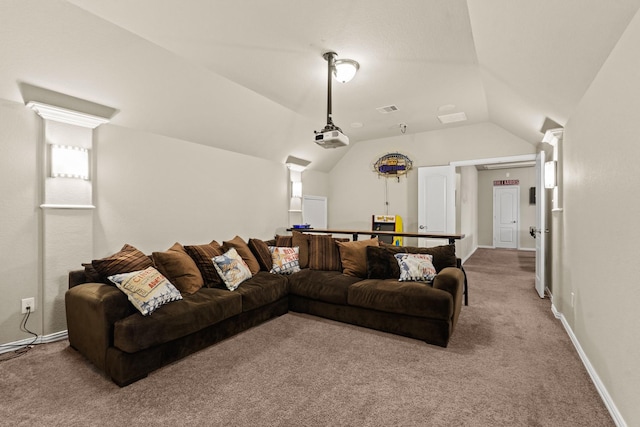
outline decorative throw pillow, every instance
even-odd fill
[[[229,251],[229,249],[234,248],[244,261],[253,275],[260,271],[260,265],[247,244],[241,237],[235,236],[232,240],[223,242],[223,247],[225,251]]]
[[[248,245],[258,262],[261,270],[270,271],[272,267],[272,256],[268,245],[263,241],[259,239],[252,239],[254,238],[248,240]]]
[[[329,235],[309,235],[309,268],[314,270],[337,271],[341,271],[342,269],[339,250],[335,240]]]
[[[300,268],[307,268],[309,264],[309,245],[310,239],[308,234],[303,233],[296,231],[292,231],[292,242],[290,246],[299,248],[299,262]]]
[[[180,291],[171,284],[159,271],[152,267],[149,267],[144,270],[113,275],[107,278],[116,285],[122,292],[126,294],[130,302],[140,311],[142,315],[149,315],[166,303],[182,299]]]
[[[220,276],[229,290],[234,291],[244,281],[251,278],[252,274],[249,268],[242,258],[238,253],[235,248],[232,248],[222,255],[214,257],[212,260],[217,271]]]
[[[436,274],[436,270],[432,263],[433,255],[425,254],[418,254],[398,253],[394,255],[400,270],[400,276],[399,281],[426,281],[431,282]]]
[[[156,267],[163,275],[169,279],[172,284],[182,292],[188,294],[192,294],[196,292],[205,285],[202,275],[195,262],[188,254],[185,249],[181,244],[176,242],[171,248],[164,252],[153,252],[152,254]]]
[[[186,252],[194,261],[202,276],[205,286],[210,287],[224,287],[224,285],[214,266],[212,259],[213,257],[224,254],[222,246],[214,240],[211,243],[202,245],[193,245],[184,247]]]
[[[351,276],[364,278],[367,277],[367,259],[366,248],[369,246],[378,246],[378,236],[367,240],[344,242],[337,242],[339,249],[343,271],[344,274]]]
[[[272,246],[268,248],[272,256],[272,266],[271,273],[280,274],[291,274],[300,271],[299,260],[299,247],[274,247]]]
[[[104,258],[95,260],[92,261],[92,265],[101,276],[106,279],[108,276],[142,270],[154,265],[153,264],[150,258],[138,249],[126,243],[119,252]]]

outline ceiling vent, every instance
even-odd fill
[[[464,112],[460,112],[458,113],[454,113],[445,115],[441,115],[437,116],[440,122],[444,124],[452,123],[456,122],[465,121],[467,120],[466,114]]]
[[[387,105],[389,106],[385,106],[376,108],[377,111],[383,114],[386,114],[398,111],[399,110],[397,106],[395,105]]]

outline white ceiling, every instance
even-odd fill
[[[400,122],[412,133],[490,121],[534,145],[541,139],[540,129],[546,117],[564,125],[640,5],[640,0],[535,0],[323,0],[188,0],[0,0],[0,98],[22,101],[16,82],[24,82],[119,109],[111,123],[278,161],[292,155],[310,160],[314,169],[329,170],[346,149],[327,150],[314,146],[312,132],[325,126],[327,64],[321,53],[330,50],[360,63],[360,71],[351,83],[333,83],[333,120],[350,138],[352,143],[400,134]],[[468,120],[461,124],[442,125],[436,115],[465,111]],[[400,110],[383,116],[375,108],[395,104]]]

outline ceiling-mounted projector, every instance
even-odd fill
[[[330,130],[326,130],[326,128],[321,131],[316,131],[315,138],[315,143],[325,148],[335,148],[347,146],[349,143],[349,138],[341,132],[339,128]]]
[[[323,129],[319,131],[314,131],[315,135],[315,143],[324,148],[335,148],[347,146],[349,143],[349,139],[346,135],[342,133],[341,129],[334,124],[332,119],[331,100],[332,102],[331,93],[331,78],[332,70],[335,66],[335,52],[327,52],[322,56],[328,63],[327,104],[327,123]]]

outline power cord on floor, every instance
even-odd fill
[[[34,336],[33,340],[27,344],[10,344],[0,345],[0,349],[14,348],[16,349],[0,355],[0,362],[10,360],[22,356],[35,346],[34,345],[38,338],[37,334],[29,330],[26,325],[31,313],[30,307],[27,307],[27,309],[20,326],[20,330],[24,332],[28,333]]]

